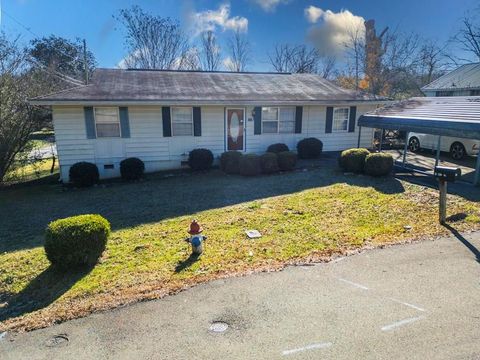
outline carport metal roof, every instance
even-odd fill
[[[417,97],[391,104],[360,116],[358,125],[364,127],[398,130],[436,135],[476,139],[480,139],[480,97]]]
[[[373,111],[360,116],[358,123],[359,127],[365,127],[383,129],[397,130],[435,135],[439,135],[437,150],[437,165],[440,153],[440,146],[441,136],[449,136],[463,138],[480,139],[480,97],[471,96],[469,97],[422,97],[412,98],[379,108]],[[475,185],[480,185],[480,156],[477,156],[476,170],[474,182]],[[403,159],[403,164],[405,164],[405,158],[407,144],[406,142]]]

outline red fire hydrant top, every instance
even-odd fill
[[[200,234],[203,230],[199,223],[195,220],[193,220],[190,225],[190,228],[188,232],[191,236],[192,235]]]

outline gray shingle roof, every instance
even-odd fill
[[[422,88],[423,91],[448,90],[476,89],[480,89],[480,63],[472,63],[463,65],[456,69],[444,75],[427,85]]]
[[[229,104],[242,103],[257,103],[272,104],[279,103],[343,101],[365,101],[380,100],[380,98],[363,93],[344,89],[318,75],[308,74],[248,73],[171,71],[107,69],[98,69],[94,72],[91,82],[88,86],[81,86],[53,94],[32,99],[31,103],[49,105],[55,103],[98,102],[136,102],[155,103],[172,101],[177,102]]]

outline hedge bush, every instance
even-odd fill
[[[272,153],[278,153],[282,152],[289,151],[289,147],[286,144],[282,143],[271,144],[267,149],[267,152]]]
[[[277,158],[277,154],[276,154],[272,152],[267,152],[260,157],[261,167],[263,173],[267,174],[271,174],[279,171],[279,167]]]
[[[388,175],[392,171],[394,162],[391,154],[383,153],[372,153],[367,155],[365,161],[365,166],[364,170],[366,174],[373,176],[383,176]]]
[[[302,159],[310,159],[317,158],[321,155],[323,148],[323,143],[319,139],[315,138],[305,138],[297,143],[297,148],[298,156]]]
[[[140,179],[143,175],[145,170],[145,165],[143,161],[134,157],[133,157],[122,160],[120,163],[120,169],[121,177],[125,180],[136,180]]]
[[[88,215],[81,215],[57,220],[50,223],[47,228],[45,234],[45,243],[44,247],[48,260],[54,265],[64,269],[93,265],[95,264],[105,249],[108,238],[111,230],[110,223],[103,216],[90,214]]]
[[[239,171],[239,166],[240,158],[242,157],[242,153],[237,151],[229,151],[222,153],[220,159],[220,169],[228,174],[239,174],[240,170]]]
[[[339,164],[341,168],[345,171],[349,172],[360,173],[364,171],[365,159],[370,153],[367,149],[363,148],[351,148],[353,149],[344,150],[341,154],[339,160]]]
[[[189,154],[188,163],[191,169],[196,171],[201,170],[207,170],[211,168],[214,160],[213,154],[210,150],[206,149],[193,149]]]
[[[254,154],[246,154],[241,157],[239,162],[239,166],[240,174],[246,176],[255,176],[261,174],[261,165],[260,158],[258,155]]]
[[[93,185],[99,182],[99,172],[97,167],[95,164],[87,162],[78,162],[71,166],[69,170],[69,176],[70,182],[72,182],[74,186],[79,187],[88,187]]]
[[[294,169],[297,162],[297,156],[294,152],[288,151],[284,152],[281,152],[277,154],[278,159],[278,163],[280,170],[285,171],[289,171]]]

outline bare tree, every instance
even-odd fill
[[[426,85],[445,73],[450,56],[446,49],[446,45],[441,46],[430,40],[426,40],[421,46],[418,55],[418,70],[417,70],[419,77],[419,87]]]
[[[200,62],[203,70],[212,71],[217,71],[220,64],[220,48],[217,43],[215,35],[213,31],[209,30],[201,34],[201,45]]]
[[[469,53],[474,56],[477,61],[480,60],[480,27],[478,23],[475,23],[473,19],[467,16],[462,19],[462,27],[454,39],[460,44],[463,50]]]
[[[359,88],[360,79],[363,75],[365,66],[365,56],[366,48],[365,42],[364,33],[363,29],[356,28],[350,30],[347,41],[344,45],[346,49],[348,74],[348,75],[344,77],[349,77],[354,79],[354,89],[358,90]]]
[[[2,182],[5,176],[14,163],[16,157],[21,151],[25,151],[31,132],[37,129],[38,124],[33,107],[29,105],[28,98],[32,95],[32,91],[35,87],[31,83],[26,51],[19,46],[18,39],[10,40],[2,33],[0,36],[0,182]]]
[[[250,61],[250,45],[246,36],[242,34],[238,29],[228,41],[228,47],[230,59],[230,62],[226,64],[228,70],[235,72],[240,72],[245,71],[247,66]]]
[[[168,18],[164,18],[147,13],[138,6],[132,6],[131,8],[120,10],[120,16],[116,19],[123,24],[126,30],[126,46],[129,54],[124,60],[127,67],[151,69],[172,69],[178,67],[182,60],[187,54],[189,50],[188,41],[178,22]]]
[[[324,57],[320,56],[317,50],[312,48],[309,48],[305,45],[301,45],[277,44],[274,49],[273,53],[269,54],[268,55],[271,66],[278,72],[305,73],[320,73],[323,77],[327,78],[331,75],[336,63],[336,59],[333,57]]]

